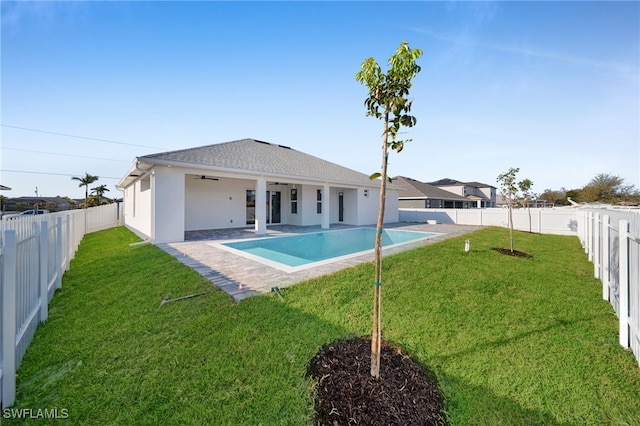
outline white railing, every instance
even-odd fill
[[[67,211],[43,215],[21,217],[2,220],[0,231],[0,403],[5,407],[13,405],[15,398],[15,373],[20,362],[33,338],[37,325],[48,318],[48,304],[57,288],[61,287],[63,274],[68,268],[85,233],[110,228],[118,225],[118,212],[116,204],[112,204],[83,210]]]
[[[619,320],[619,342],[625,348],[630,348],[640,363],[640,211],[636,210],[623,211],[594,209],[582,211],[584,225],[579,235],[581,241],[590,260],[594,265],[594,276],[602,281],[602,298],[610,302]]]
[[[463,225],[508,227],[509,221],[508,209],[504,208],[460,209],[418,209],[400,208],[400,222],[425,222],[432,221],[436,223],[447,223]],[[562,235],[576,235],[578,227],[576,216],[576,209],[566,208],[532,208],[530,209],[513,209],[513,215],[514,229],[539,233]]]

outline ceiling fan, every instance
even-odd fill
[[[202,176],[195,176],[194,179],[207,180],[217,181],[219,180],[218,178],[208,177],[204,175],[200,175]]]

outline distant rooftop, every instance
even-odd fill
[[[435,186],[468,186],[481,188],[485,187],[495,188],[494,186],[474,181],[470,182],[464,182],[449,178],[445,178],[432,182],[428,182],[428,184]]]

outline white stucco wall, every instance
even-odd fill
[[[152,227],[155,231],[153,238],[156,243],[184,241],[185,213],[185,175],[184,171],[174,168],[160,166],[152,168],[152,180],[153,200],[155,215],[152,215]]]
[[[330,189],[330,223],[341,223],[349,225],[357,225],[357,198],[358,190],[356,189],[336,187]],[[339,222],[339,193],[343,192],[343,222]]]
[[[124,218],[126,225],[141,237],[152,238],[151,217],[151,201],[152,197],[151,180],[151,176],[147,175],[138,180],[124,190]]]
[[[209,229],[221,229],[247,226],[246,221],[246,190],[255,190],[255,181],[240,179],[221,178],[217,181],[196,179],[195,176],[188,175],[185,179],[185,231]]]
[[[358,209],[358,225],[371,225],[377,223],[379,198],[380,189],[368,189],[368,196],[364,196],[364,189],[358,189],[359,204]],[[398,206],[398,192],[388,188],[386,195],[384,223],[391,223],[399,221]]]
[[[299,198],[298,215],[300,215],[300,225],[303,226],[320,225],[321,221],[321,214],[317,214],[317,189],[322,189],[322,186],[308,185],[303,185],[302,188],[298,190]],[[301,193],[303,197],[300,197]]]

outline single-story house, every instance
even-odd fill
[[[453,193],[411,178],[400,176],[392,178],[392,182],[404,189],[399,195],[399,208],[470,208],[475,207],[476,203]]]
[[[452,193],[459,195],[474,203],[476,207],[480,208],[485,207],[496,207],[496,187],[478,182],[463,182],[448,178],[444,178],[433,182],[427,182],[431,185]]]
[[[124,222],[135,232],[158,243],[183,241],[187,231],[248,227],[253,227],[257,235],[264,235],[268,225],[281,224],[304,226],[318,225],[326,229],[333,223],[356,225],[373,225],[377,220],[380,180],[370,180],[368,175],[281,145],[250,139],[229,142],[136,157],[131,171],[117,184],[124,192]],[[389,185],[386,199],[385,222],[399,221],[397,186]]]

